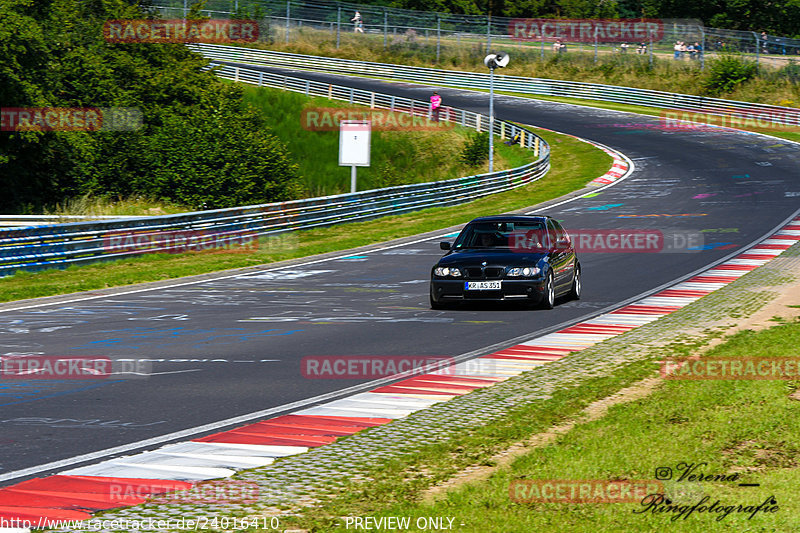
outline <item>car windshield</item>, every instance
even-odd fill
[[[544,224],[540,222],[512,222],[483,222],[468,225],[459,235],[454,245],[454,249],[469,249],[473,248],[492,249],[542,249],[546,246],[547,236]]]

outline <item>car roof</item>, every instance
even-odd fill
[[[483,222],[543,222],[549,219],[549,216],[541,215],[533,215],[529,216],[521,215],[495,215],[493,216],[481,217],[473,219],[470,223]]]

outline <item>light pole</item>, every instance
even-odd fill
[[[497,52],[499,53],[487,55],[484,60],[485,65],[490,69],[490,91],[489,114],[489,173],[493,172],[493,130],[494,126],[493,89],[493,78],[495,69],[505,67],[508,63],[510,58],[508,54],[503,52]]]

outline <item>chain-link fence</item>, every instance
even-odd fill
[[[289,42],[306,39],[312,34],[318,39],[325,39],[339,47],[345,38],[352,43],[351,34],[383,43],[384,48],[395,48],[428,46],[438,62],[445,49],[462,48],[486,50],[500,47],[524,52],[527,59],[546,59],[556,54],[575,51],[594,54],[594,59],[607,54],[645,54],[652,63],[654,57],[667,57],[704,67],[706,57],[722,53],[742,53],[759,62],[780,66],[800,57],[800,40],[756,32],[704,27],[699,20],[650,20],[645,23],[630,19],[620,21],[596,20],[517,19],[418,11],[342,2],[319,3],[288,0],[208,0],[197,13],[213,18],[246,17],[258,19],[262,23],[260,40],[271,42]],[[152,4],[164,18],[181,18],[191,11],[194,0],[152,0]],[[644,31],[636,28],[637,23],[655,25]]]

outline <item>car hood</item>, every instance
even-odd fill
[[[536,253],[521,253],[508,250],[498,250],[494,251],[480,250],[476,249],[472,250],[468,249],[463,251],[453,251],[440,259],[437,265],[446,266],[480,266],[485,261],[487,265],[498,266],[519,266],[536,264],[548,255],[546,252]]]

